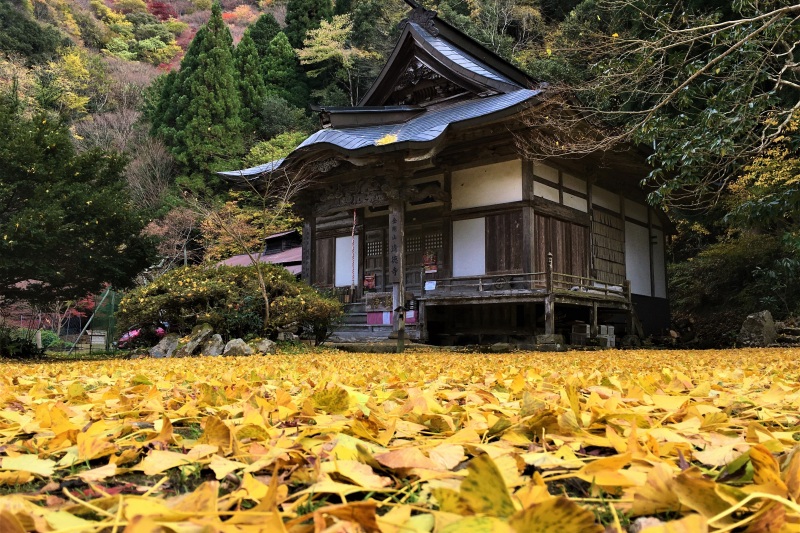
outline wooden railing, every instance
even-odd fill
[[[630,288],[628,282],[622,285],[616,285],[599,279],[552,271],[552,254],[548,254],[547,270],[543,272],[472,276],[445,278],[440,278],[427,288],[423,283],[422,296],[467,295],[476,293],[488,293],[505,292],[513,294],[518,291],[525,292],[539,292],[543,294],[552,294],[556,292],[570,292],[600,295],[609,298],[620,298],[630,302]]]
[[[502,291],[546,291],[546,273],[541,271],[536,273],[528,273],[493,275],[472,276],[448,278],[441,278],[434,280],[435,288],[426,290],[423,283],[423,294],[429,293],[442,294],[450,293],[457,294],[479,292]]]

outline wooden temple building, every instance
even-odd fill
[[[256,184],[268,173],[303,174],[310,180],[294,204],[304,219],[302,235],[302,277],[312,285],[333,290],[348,305],[349,315],[340,337],[387,337],[405,324],[408,337],[440,344],[487,342],[544,342],[553,335],[573,333],[575,324],[583,325],[591,337],[611,324],[617,335],[658,333],[668,327],[664,238],[671,225],[663,213],[648,206],[638,182],[647,174],[644,156],[633,149],[618,153],[600,152],[580,157],[531,161],[522,156],[515,139],[531,127],[523,115],[547,111],[547,88],[429,12],[412,3],[397,45],[377,79],[356,107],[320,107],[321,128],[285,158],[252,168],[221,173],[230,180]]]

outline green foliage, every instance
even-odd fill
[[[257,50],[259,57],[263,60],[268,57],[268,49],[272,40],[281,32],[281,28],[274,16],[270,13],[264,13],[248,29],[251,37]]]
[[[153,132],[162,138],[178,161],[183,165],[185,176],[202,176],[216,170],[237,165],[238,159],[244,152],[242,135],[241,104],[233,58],[232,37],[222,18],[220,4],[214,4],[209,22],[198,31],[181,63],[181,70],[176,74],[171,72],[164,81],[159,101],[151,113]]]
[[[5,99],[0,106],[0,164],[3,177],[0,183],[0,261],[0,298],[46,304],[58,299],[72,300],[100,289],[105,282],[118,287],[130,286],[133,276],[151,263],[153,249],[151,243],[140,235],[145,221],[131,211],[123,173],[125,162],[120,156],[98,150],[76,154],[67,126],[44,114],[27,119],[20,115],[13,102]]]
[[[306,139],[307,135],[305,132],[288,131],[277,135],[269,140],[258,143],[254,145],[244,159],[244,163],[248,166],[256,166],[271,161],[285,157],[301,143]]]
[[[267,91],[263,77],[257,50],[249,31],[246,31],[242,39],[235,49],[234,60],[238,75],[239,88],[242,106],[242,121],[245,125],[247,134],[254,135],[258,129],[260,113]]]
[[[162,276],[149,285],[129,292],[121,302],[118,318],[123,328],[146,323],[169,322],[171,330],[183,334],[188,333],[196,324],[207,323],[227,338],[242,337],[255,334],[274,334],[280,328],[296,324],[320,324],[333,319],[341,313],[340,305],[336,301],[322,297],[310,287],[298,281],[283,267],[261,264],[270,303],[270,322],[263,328],[264,301],[261,297],[256,267],[230,267],[206,268],[197,266],[175,269]]]
[[[704,344],[711,346],[723,344],[732,344],[744,317],[757,310],[768,309],[778,319],[800,310],[796,304],[800,298],[800,263],[795,259],[796,251],[780,239],[770,235],[750,233],[745,233],[710,245],[694,257],[670,266],[669,271],[669,282],[673,315],[678,322],[690,320]]]
[[[294,107],[304,109],[308,103],[309,92],[304,73],[301,68],[299,58],[289,42],[285,33],[279,32],[269,44],[266,55],[262,61],[264,77],[268,94],[277,96],[285,100]]]
[[[286,25],[284,32],[293,48],[298,49],[302,47],[308,31],[319,28],[321,20],[330,20],[333,15],[333,8],[331,0],[289,0],[287,6],[286,18],[285,19]]]
[[[299,131],[307,134],[313,130],[313,125],[310,119],[305,114],[302,109],[294,107],[281,97],[269,93],[262,103],[261,113],[260,132],[262,138],[270,139],[284,132]]]
[[[40,24],[23,11],[16,9],[10,1],[2,0],[0,4],[0,50],[4,55],[11,54],[20,54],[31,64],[42,63],[55,57],[58,48],[66,45],[70,42],[55,28]]]
[[[43,355],[44,350],[37,348],[34,338],[35,330],[12,328],[0,324],[0,359],[11,358],[37,358]]]

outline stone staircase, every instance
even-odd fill
[[[777,322],[775,323],[777,334],[776,343],[782,346],[794,346],[792,347],[800,346],[800,326],[787,324],[783,322]]]
[[[367,317],[366,306],[364,302],[356,302],[354,303],[344,304],[344,315],[342,321],[334,328],[334,332],[329,339],[329,342],[371,342],[384,341],[388,338],[392,331],[391,325],[367,325]]]

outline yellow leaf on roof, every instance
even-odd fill
[[[396,134],[386,134],[386,135],[374,142],[376,146],[380,146],[390,144],[396,142],[398,138]]]

